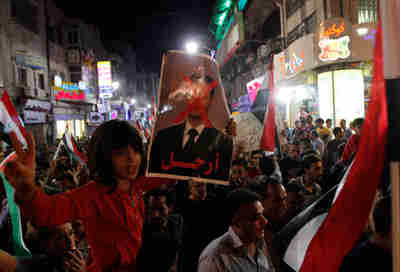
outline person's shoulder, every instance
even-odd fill
[[[163,136],[176,133],[178,131],[183,130],[185,126],[184,123],[180,124],[171,126],[161,129],[157,132],[157,136]]]
[[[227,249],[230,249],[231,242],[231,238],[228,232],[226,232],[226,233],[210,242],[203,251],[200,256],[200,262],[202,259],[209,258],[214,258],[222,254],[222,253],[227,251]]]

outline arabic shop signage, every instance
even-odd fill
[[[22,66],[33,69],[34,70],[44,70],[46,66],[45,64],[45,60],[44,58],[40,56],[30,55],[25,53],[25,51],[17,51],[15,55],[15,60],[16,64]]]
[[[279,82],[283,80],[288,79],[302,72],[312,69],[315,65],[314,51],[315,35],[316,34],[312,33],[302,37],[294,42],[285,50],[279,53],[274,55],[274,63],[273,67],[274,71],[274,78],[275,82]]]
[[[351,54],[351,47],[352,27],[351,23],[347,21],[343,18],[334,18],[323,22],[320,26],[319,31],[317,35],[317,42],[319,51],[318,56],[319,61],[324,63],[329,62],[334,62],[340,60],[344,60],[350,58]]]
[[[59,82],[59,81],[54,83],[56,84],[53,86],[53,90],[55,94],[56,100],[64,100],[81,101],[85,100],[85,95],[84,91],[80,90],[79,85],[75,83],[63,81]]]

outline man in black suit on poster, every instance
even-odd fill
[[[194,73],[190,78],[186,79],[187,88],[194,90],[195,94],[192,100],[192,107],[189,105],[185,115],[184,122],[180,124],[160,130],[155,137],[151,149],[149,164],[149,172],[154,173],[159,173],[218,180],[228,180],[230,168],[233,145],[231,138],[210,125],[206,112],[207,112],[213,98],[215,90],[215,82],[209,77],[204,75],[204,70],[200,66],[198,73]]]

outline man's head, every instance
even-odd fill
[[[299,159],[299,146],[297,144],[293,143],[292,143],[288,145],[288,150],[287,148],[288,156],[288,157],[292,159],[297,160]]]
[[[147,204],[147,208],[146,215],[147,215],[146,222],[148,223],[152,230],[159,232],[167,229],[169,211],[168,202],[167,192],[162,190],[153,190],[149,192],[149,196]]]
[[[335,139],[339,139],[337,140],[343,139],[344,135],[344,131],[343,128],[339,127],[335,127],[335,130],[334,128],[333,133],[335,137]]]
[[[42,227],[38,229],[38,238],[40,243],[40,247],[41,251],[52,257],[60,258],[66,255],[68,251],[74,250],[76,249],[74,233],[71,223],[67,223],[54,227]]]
[[[343,118],[340,122],[340,127],[344,129],[346,129],[346,120],[344,119]]]
[[[264,208],[264,216],[269,220],[273,222],[277,222],[282,221],[285,217],[287,213],[287,193],[284,186],[276,179],[272,178],[268,178],[265,183],[261,185],[259,193],[263,199],[262,203]]]
[[[264,228],[268,221],[263,214],[264,210],[259,195],[246,189],[237,189],[228,194],[226,203],[228,207],[228,214],[230,218],[232,228],[244,244],[253,243],[264,237]]]
[[[301,128],[302,124],[300,120],[296,120],[295,123],[295,128]]]
[[[354,129],[357,135],[361,135],[362,127],[364,122],[364,118],[358,118],[353,121],[353,123]]]
[[[332,128],[332,119],[327,119],[326,122],[326,127],[328,128]]]
[[[306,139],[302,139],[299,144],[299,148],[300,154],[304,154],[307,150],[313,150],[313,146],[311,140],[307,138]]]
[[[207,185],[206,183],[191,181],[189,181],[189,198],[193,200],[205,200],[207,196]]]
[[[276,156],[272,155],[266,156],[264,155],[260,160],[259,165],[261,173],[266,176],[270,176],[271,175],[275,172],[277,164],[276,160]]]
[[[319,135],[317,131],[315,130],[313,130],[312,132],[311,130],[310,137],[312,140],[317,140],[315,139],[319,138]]]
[[[255,168],[259,170],[260,166],[259,164],[262,157],[264,157],[264,151],[262,150],[254,150],[256,151],[252,151],[250,159],[250,167]]]
[[[322,128],[324,124],[324,120],[322,118],[318,118],[315,122],[315,123],[318,128]]]
[[[313,155],[307,155],[303,160],[303,166],[305,175],[307,176],[310,181],[314,182],[318,182],[321,178],[323,175],[323,166],[322,161],[319,156]]]
[[[231,182],[232,182],[236,184],[241,184],[246,182],[248,177],[248,173],[247,171],[248,169],[248,165],[247,161],[243,159],[239,159],[232,162],[231,175]]]

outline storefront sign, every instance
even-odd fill
[[[23,114],[24,116],[24,123],[27,124],[31,124],[46,123],[46,112],[42,112],[34,111],[24,110]]]
[[[350,55],[350,37],[348,36],[343,36],[343,37],[336,39],[326,39],[322,40],[319,42],[319,46],[321,50],[321,52],[319,55],[319,59],[322,61],[335,61],[339,59],[346,59],[351,56]]]
[[[369,61],[373,60],[373,55],[375,42],[376,30],[376,24],[367,24],[353,25],[353,33],[351,42],[353,50],[352,51],[352,60],[357,61]]]
[[[321,23],[319,31],[317,38],[318,60],[323,63],[332,62],[348,59],[351,57],[352,28],[352,24],[343,18],[334,18],[325,21]]]
[[[37,100],[32,99],[28,99],[25,104],[24,109],[24,110],[28,111],[45,112],[49,112],[51,109],[51,105],[49,102]]]
[[[288,49],[278,54],[274,55],[274,63],[273,67],[274,71],[274,78],[275,82],[279,82],[279,81],[293,77],[300,73],[308,70],[314,68],[316,64],[314,56],[314,34],[309,34],[297,40],[290,45]]]
[[[284,76],[289,76],[298,72],[304,69],[304,61],[305,57],[304,55],[304,51],[300,51],[299,53],[293,52],[289,53],[289,56],[287,57],[283,54],[280,58],[280,65],[281,71]]]
[[[17,65],[20,65],[29,68],[37,70],[44,70],[46,66],[45,64],[45,60],[43,57],[39,56],[28,55],[21,52],[16,52],[15,60]]]
[[[100,97],[111,97],[112,95],[113,88],[112,87],[112,77],[111,62],[109,61],[101,61],[97,63],[98,73],[98,78],[100,94]]]
[[[58,86],[54,85],[53,90],[55,94],[56,100],[67,100],[80,101],[85,100],[85,95],[84,91],[80,90],[79,86],[75,83],[62,81],[62,84]]]

